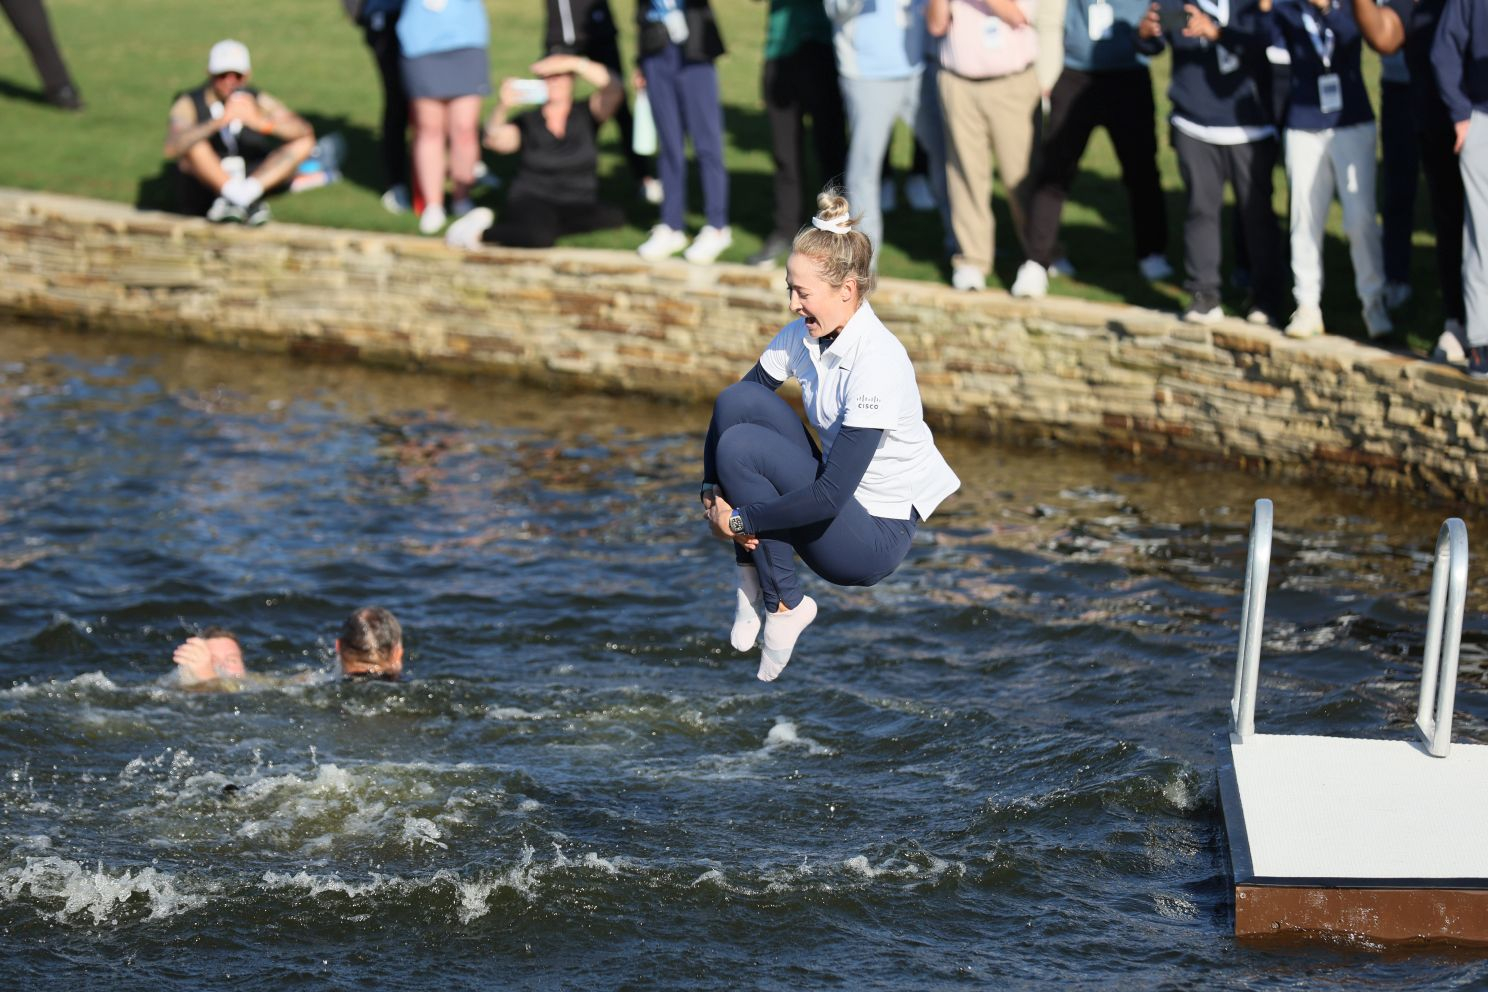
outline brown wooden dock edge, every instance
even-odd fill
[[[1359,938],[1383,944],[1445,944],[1488,948],[1488,889],[1443,889],[1359,888],[1235,884],[1235,933],[1238,938],[1300,937]]]

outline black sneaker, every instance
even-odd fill
[[[81,111],[85,107],[80,95],[76,88],[70,84],[63,85],[47,90],[45,94],[45,100],[57,108],[71,111]]]
[[[1488,345],[1482,345],[1468,348],[1468,362],[1467,373],[1472,379],[1483,380],[1488,379]]]
[[[746,258],[746,264],[758,267],[772,267],[780,256],[787,254],[791,247],[791,238],[777,233],[769,236],[758,251]]]

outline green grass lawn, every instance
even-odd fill
[[[413,233],[415,220],[385,213],[377,201],[384,186],[376,147],[381,92],[370,54],[335,0],[262,0],[249,4],[202,3],[198,0],[135,0],[126,4],[102,4],[88,0],[48,0],[55,29],[88,107],[81,115],[59,112],[42,102],[31,64],[14,33],[0,27],[0,109],[7,133],[0,143],[0,184],[162,207],[170,200],[161,154],[166,111],[173,93],[201,80],[208,47],[222,37],[236,37],[251,47],[257,84],[308,117],[320,133],[339,130],[348,140],[347,182],[273,201],[275,216],[281,220],[338,227]],[[756,248],[770,227],[772,168],[759,82],[766,6],[756,0],[714,0],[729,52],[720,62],[735,241],[725,260],[741,261]],[[1064,216],[1063,238],[1079,278],[1052,282],[1054,293],[1173,309],[1184,299],[1177,284],[1148,286],[1134,270],[1125,201],[1112,148],[1104,132],[1096,133]],[[938,217],[915,213],[902,206],[888,217],[881,269],[885,275],[944,281]],[[536,0],[486,0],[491,17],[493,79],[520,74],[539,53],[544,6]],[[1424,189],[1419,204],[1413,279],[1417,300],[1397,315],[1398,341],[1420,351],[1434,344],[1441,320]],[[617,128],[609,127],[601,168],[606,196],[627,206],[629,223],[625,229],[569,239],[575,245],[633,250],[657,218],[656,208],[638,200],[619,153]],[[1336,204],[1325,254],[1325,309],[1331,331],[1362,337],[1362,324]],[[1182,187],[1163,123],[1159,166],[1168,195],[1171,261],[1181,271]],[[635,48],[629,30],[635,0],[613,0],[628,65]],[[995,276],[1007,286],[1021,258],[1008,237]],[[900,128],[891,157],[902,172],[912,156],[908,133]],[[1154,62],[1160,115],[1166,116],[1167,57]],[[516,163],[487,155],[493,173],[509,178]],[[1285,228],[1285,177],[1278,169],[1276,207]],[[689,225],[699,227],[701,197],[694,177]],[[1012,232],[1005,209],[999,209],[999,231]],[[1367,54],[1366,77],[1377,80],[1375,59]],[[500,191],[484,194],[499,211]]]

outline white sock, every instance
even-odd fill
[[[256,178],[236,178],[228,181],[222,188],[221,195],[231,203],[240,207],[247,207],[262,197],[264,188]]]
[[[736,610],[730,636],[732,646],[739,651],[749,651],[755,646],[761,628],[760,611],[762,603],[762,591],[756,567],[750,566],[741,566],[737,569]]]
[[[773,681],[779,676],[789,662],[793,649],[798,638],[817,616],[817,605],[811,597],[804,595],[798,606],[784,613],[771,613],[767,615],[764,626],[764,644],[757,676],[762,681]]]

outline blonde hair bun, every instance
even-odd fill
[[[849,279],[855,280],[860,298],[866,298],[875,284],[875,275],[872,265],[873,249],[870,240],[858,227],[861,217],[852,217],[848,199],[841,187],[829,186],[817,196],[817,212],[810,223],[802,227],[793,241],[792,252],[815,260],[824,279],[833,287],[840,287]]]

